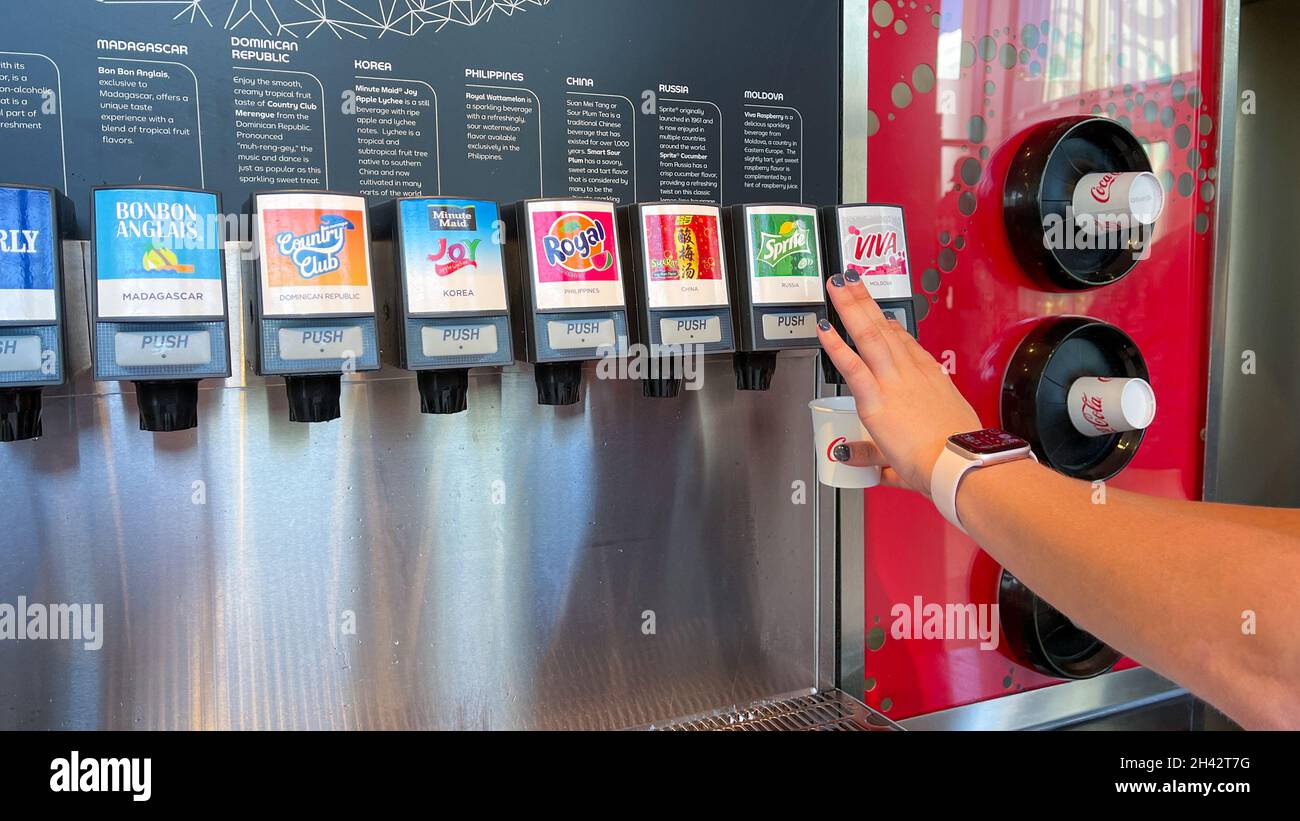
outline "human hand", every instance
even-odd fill
[[[848,443],[848,454],[838,447],[835,457],[854,466],[882,466],[882,484],[914,490],[929,497],[932,470],[950,435],[983,428],[976,413],[954,385],[942,366],[897,322],[885,317],[856,272],[831,277],[826,290],[845,328],[857,347],[856,353],[826,321],[818,327],[822,347],[843,376],[856,402],[857,414],[873,441]]]

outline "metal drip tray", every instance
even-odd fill
[[[834,690],[782,699],[758,701],[744,708],[711,713],[685,719],[662,726],[651,726],[644,729],[674,731],[877,731],[902,730],[899,725],[841,691]]]

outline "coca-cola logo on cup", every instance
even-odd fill
[[[831,441],[826,450],[826,456],[829,462],[838,462],[833,455],[834,449],[839,445],[847,442],[848,441],[846,437],[841,436]]]
[[[1084,420],[1102,433],[1113,433],[1117,432],[1107,423],[1102,398],[1084,393],[1082,397],[1081,413]]]
[[[1090,188],[1090,192],[1095,201],[1102,203],[1107,203],[1110,199],[1110,189],[1117,177],[1113,174],[1106,174],[1094,185]]]

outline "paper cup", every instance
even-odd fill
[[[1164,207],[1165,192],[1158,178],[1150,172],[1127,172],[1123,173],[1097,173],[1085,175],[1074,188],[1072,204],[1077,222],[1091,217],[1104,225],[1119,224],[1126,219],[1134,229],[1139,225],[1153,225],[1158,219]]]
[[[1155,394],[1148,382],[1138,378],[1113,378],[1083,377],[1072,384],[1068,394],[1068,413],[1075,428],[1085,436],[1096,437],[1146,428],[1153,422],[1156,409]]]
[[[851,396],[818,399],[808,403],[812,412],[815,454],[819,482],[832,487],[851,489],[869,488],[878,485],[881,480],[881,469],[877,467],[856,467],[835,461],[831,454],[837,444],[858,441],[868,441],[870,438],[858,418],[855,401]]]

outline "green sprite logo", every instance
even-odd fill
[[[758,276],[803,276],[816,271],[812,229],[807,218],[796,215],[761,214],[753,217],[753,226],[756,239],[755,258],[759,266]]]

